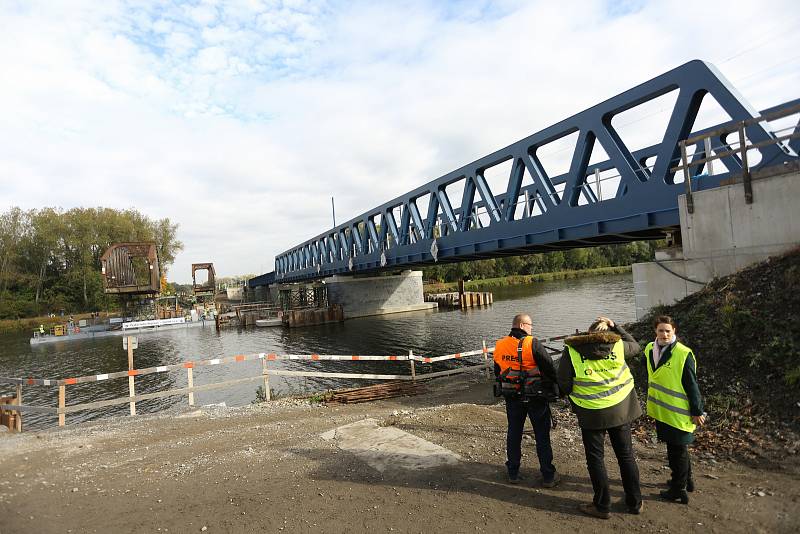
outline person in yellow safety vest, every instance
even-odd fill
[[[625,360],[640,353],[640,347],[634,338],[612,320],[601,315],[590,326],[588,332],[566,338],[564,350],[559,363],[558,381],[562,394],[567,394],[581,430],[587,465],[594,493],[593,502],[580,505],[579,509],[585,514],[603,519],[610,519],[610,496],[609,483],[604,458],[604,438],[608,435],[619,465],[625,496],[624,503],[629,514],[640,514],[642,506],[639,472],[633,452],[630,423],[642,415],[631,372]]]
[[[509,335],[497,341],[494,350],[494,370],[500,386],[508,385],[513,376],[517,377],[516,388],[511,388],[502,393],[505,399],[508,426],[507,431],[507,458],[506,465],[509,483],[516,484],[520,482],[521,446],[525,419],[529,418],[533,427],[543,487],[552,488],[558,484],[560,477],[553,463],[553,455],[550,438],[552,419],[548,398],[556,399],[556,376],[555,367],[551,357],[537,339],[531,335],[532,327],[531,317],[526,314],[518,314],[513,319]],[[532,388],[526,392],[525,382],[529,382]],[[524,375],[519,381],[519,374]],[[530,383],[525,377],[531,378]]]
[[[44,335],[45,334],[45,330],[44,329],[43,324],[40,324],[39,329],[39,333],[40,335]]]
[[[695,490],[688,448],[688,444],[694,441],[694,429],[705,424],[704,408],[696,376],[696,361],[691,349],[679,342],[676,337],[677,326],[670,316],[658,316],[654,323],[656,339],[645,347],[648,376],[647,414],[655,419],[658,439],[666,443],[668,463],[671,469],[671,476],[668,489],[660,492],[660,496],[666,500],[688,504],[688,492]]]

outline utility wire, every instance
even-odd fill
[[[784,34],[797,31],[796,27],[796,23],[799,19],[794,19],[789,23],[790,27],[777,33],[773,33],[772,31],[765,32],[762,36],[767,36],[769,37],[756,44],[743,49],[721,61],[720,64],[728,63],[727,62],[756,49],[760,48],[766,44],[784,35]]]
[[[689,282],[696,284],[705,286],[709,282],[701,282],[690,278],[675,272],[670,269],[664,265],[658,259],[654,259],[654,262],[660,267],[669,273],[677,277]]]

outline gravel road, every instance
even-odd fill
[[[567,408],[558,404],[554,410],[560,425],[553,431],[554,460],[564,479],[556,489],[541,488],[532,438],[525,436],[522,485],[507,485],[504,474],[505,415],[503,406],[490,396],[490,385],[483,373],[477,372],[431,382],[422,395],[355,405],[328,406],[292,398],[239,408],[207,407],[175,414],[114,419],[39,432],[0,435],[0,534],[18,533],[233,532],[515,532],[547,531],[557,533],[622,531],[659,532],[800,532],[800,473],[796,457],[790,458],[780,471],[768,471],[707,456],[693,458],[697,487],[688,506],[658,501],[657,495],[669,474],[662,444],[635,441],[645,499],[642,516],[624,514],[619,473],[609,446],[614,512],[608,522],[583,516],[576,507],[592,498],[579,429]],[[380,471],[333,439],[322,439],[322,433],[369,418],[454,452],[460,459],[454,463],[418,469],[387,464]]]

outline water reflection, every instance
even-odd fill
[[[140,368],[250,353],[380,355],[404,354],[439,355],[478,349],[484,339],[490,344],[507,333],[513,314],[527,312],[533,317],[535,335],[548,337],[586,328],[597,315],[605,314],[622,323],[634,320],[633,286],[629,275],[546,282],[497,289],[492,307],[465,310],[443,310],[361,318],[340,323],[299,329],[269,328],[216,332],[212,325],[139,336],[139,347],[135,352],[135,367]],[[127,352],[123,350],[121,337],[66,342],[30,347],[27,336],[1,336],[0,341],[0,376],[58,378],[114,372],[127,369]],[[270,362],[270,366],[297,369],[317,368],[345,372],[361,371],[400,374],[408,374],[408,363],[380,362]],[[128,395],[128,384],[125,378],[67,387],[67,405]],[[258,375],[262,369],[259,361],[227,365],[195,367],[193,384],[197,385]],[[279,395],[355,385],[352,380],[272,377],[269,385]],[[258,382],[251,382],[226,389],[195,393],[196,405],[225,402],[229,405],[242,405],[253,401]],[[136,392],[143,393],[186,387],[188,382],[185,370],[136,377]],[[56,405],[57,389],[40,386],[24,386],[23,397],[26,404]],[[137,403],[137,413],[148,413],[186,404],[188,398],[184,395],[149,400]],[[128,404],[67,415],[69,423],[128,412]],[[53,426],[55,415],[25,414],[26,428]],[[12,386],[0,386],[4,395],[13,390]]]

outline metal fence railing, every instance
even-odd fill
[[[691,168],[701,169],[707,164],[709,168],[709,174],[713,174],[713,161],[738,155],[741,166],[742,179],[745,195],[745,202],[750,205],[753,201],[752,178],[748,157],[749,151],[776,144],[781,145],[787,150],[785,143],[800,137],[800,131],[795,127],[786,128],[777,132],[779,134],[767,140],[756,143],[749,142],[746,136],[746,128],[754,124],[778,120],[800,112],[800,104],[785,109],[755,117],[733,124],[721,127],[687,139],[680,142],[681,164],[671,169],[672,172],[683,171],[686,190],[687,211],[693,214],[694,206],[692,194]],[[723,142],[721,146],[712,147],[712,138],[720,139],[732,133],[738,133],[738,143],[731,143]],[[687,147],[703,142],[702,158],[692,157],[690,162]],[[781,133],[786,131],[790,133]]]

